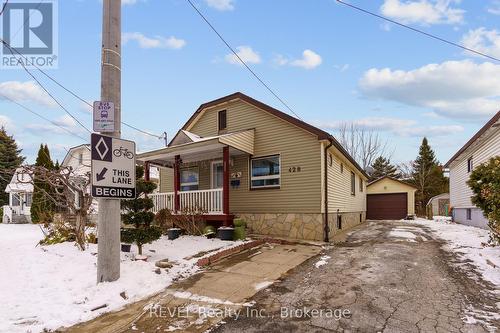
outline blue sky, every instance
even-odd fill
[[[444,162],[472,136],[500,107],[500,63],[466,53],[461,50],[355,11],[332,0],[301,1],[227,0],[194,0],[197,6],[249,64],[296,112],[304,120],[333,133],[342,121],[352,121],[362,127],[379,131],[394,151],[392,158],[395,163],[415,159],[422,136],[427,135],[440,161]],[[125,0],[123,6],[123,82],[122,119],[144,130],[160,134],[165,130],[171,138],[200,104],[238,90],[286,112],[285,108],[229,55],[228,50],[188,4],[185,0]],[[370,1],[350,0],[354,4],[500,58],[500,1],[417,0],[390,0]],[[59,67],[49,71],[55,78],[90,102],[100,98],[100,55],[102,2],[98,0],[59,0]],[[53,155],[60,160],[65,156],[65,148],[82,143],[78,139],[39,119],[0,97],[0,120],[21,144],[24,153],[31,162],[40,143],[48,143]],[[76,133],[87,135],[33,83],[23,70],[0,70],[0,92],[57,122]],[[90,127],[92,115],[86,107],[52,83],[44,80],[46,85],[79,119]],[[164,142],[123,127],[123,136],[137,141],[140,150],[159,148]]]

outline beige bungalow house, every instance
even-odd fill
[[[165,208],[177,213],[193,207],[201,208],[206,220],[230,226],[235,216],[245,219],[251,233],[311,240],[329,241],[334,234],[363,222],[366,217],[366,173],[342,147],[332,135],[243,94],[238,92],[201,105],[165,148],[138,154],[137,159],[146,164],[160,167],[160,193],[152,195],[155,205],[155,211]]]

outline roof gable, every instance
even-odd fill
[[[383,176],[379,178],[374,180],[366,185],[369,186],[370,186],[383,180],[387,180],[397,182],[399,183],[415,189],[417,189],[417,187],[416,186],[404,181],[388,176]]]
[[[236,100],[241,100],[259,109],[269,113],[279,118],[316,136],[318,140],[328,140],[366,177],[368,178],[367,174],[337,140],[329,133],[276,109],[240,92],[237,92],[232,94],[200,105],[194,113],[183,126],[181,130],[188,130],[201,118],[199,117],[204,110],[221,104]],[[170,147],[175,137],[169,144]]]
[[[445,165],[446,168],[450,167],[451,163],[454,161],[472,145],[491,128],[494,127],[499,126],[498,122],[500,121],[500,111],[498,111],[476,134],[456,153],[452,156],[452,157]]]

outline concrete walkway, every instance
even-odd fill
[[[78,325],[65,331],[75,333],[161,332],[175,329],[184,332],[203,332],[228,317],[236,318],[244,315],[252,309],[252,303],[245,302],[260,290],[264,289],[291,269],[321,252],[322,248],[318,246],[266,244],[223,260],[219,263],[208,268],[205,272],[195,275],[188,279],[174,284],[163,292],[147,300],[132,304],[120,311],[106,314],[92,321]]]

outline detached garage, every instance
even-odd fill
[[[391,177],[385,176],[368,183],[367,190],[367,219],[378,220],[399,220],[415,214],[415,192],[418,190],[414,186]]]

